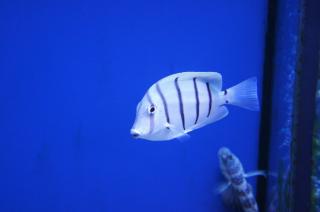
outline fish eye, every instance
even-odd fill
[[[154,113],[156,109],[154,105],[150,105],[148,109],[149,114],[154,114]]]

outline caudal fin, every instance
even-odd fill
[[[259,102],[257,92],[257,79],[256,77],[252,77],[228,89],[227,90],[227,97],[228,103],[244,108],[255,111],[259,111]]]

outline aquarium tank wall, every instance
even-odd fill
[[[177,212],[270,211],[319,211],[320,194],[319,181],[320,134],[319,129],[319,37],[320,4],[316,0],[270,1],[206,1],[167,1],[121,0],[43,1],[1,0],[0,6],[0,211],[7,212],[67,211],[118,212],[130,211]]]
[[[268,166],[269,174],[267,188],[259,181],[259,191],[267,189],[267,193],[262,192],[258,193],[259,197],[264,200],[265,210],[270,211],[319,211],[319,203],[318,182],[319,178],[318,149],[318,118],[317,114],[320,107],[318,99],[319,57],[319,16],[316,12],[320,5],[317,1],[281,1],[271,3],[269,10],[273,15],[271,19],[273,23],[269,28],[269,34],[273,39],[269,42],[273,47],[267,51],[266,67],[273,71],[264,75],[273,81],[264,85],[272,87],[265,93],[272,94],[269,98],[264,95],[266,104],[265,117],[269,116],[268,122],[264,124],[265,129],[261,129],[260,152],[263,148],[268,149],[268,153],[260,157],[260,166]],[[268,163],[265,162],[268,156]]]

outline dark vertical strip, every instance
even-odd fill
[[[184,115],[183,102],[180,88],[178,82],[178,76],[175,80],[175,87],[177,91],[178,95],[179,101],[180,114],[182,122],[183,129],[185,130],[185,119]]]
[[[165,111],[166,119],[167,123],[170,123],[170,119],[168,109],[167,102],[163,94],[159,85],[157,83],[156,85],[156,89],[162,101]]]
[[[149,134],[153,132],[154,126],[154,116],[155,115],[151,114],[149,116]],[[152,100],[149,94],[149,90],[146,95],[147,95],[147,99],[150,105],[154,105],[153,104]]]
[[[301,37],[301,47],[299,61],[300,63],[298,67],[296,90],[297,94],[296,99],[296,105],[294,127],[294,137],[295,137],[293,153],[294,160],[293,189],[293,212],[308,211],[312,211],[311,208],[312,203],[311,198],[312,190],[311,186],[312,166],[312,147],[314,123],[316,106],[315,105],[315,99],[318,71],[319,71],[320,33],[319,21],[320,19],[320,0],[303,0],[303,13]]]
[[[196,117],[194,125],[195,123],[196,125],[199,117],[199,97],[197,85],[196,78],[193,78],[194,88],[195,92],[196,104]]]
[[[211,112],[212,104],[212,96],[209,83],[207,81],[206,85],[208,94],[209,103],[209,107],[207,117],[209,117]]]
[[[274,60],[276,40],[276,32],[277,10],[278,2],[275,0],[269,0],[268,5],[267,24],[265,38],[265,47],[264,52],[265,58],[264,58],[262,92],[262,99],[260,120],[259,145],[258,170],[268,170],[269,166],[269,149],[271,128],[272,112],[272,97],[273,95],[272,84],[274,76]],[[267,185],[266,180],[261,178],[257,178],[257,188],[256,197],[259,207],[261,211],[267,211],[266,199],[267,195]]]

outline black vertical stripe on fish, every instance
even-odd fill
[[[180,114],[182,122],[183,128],[185,131],[185,120],[184,113],[183,104],[181,92],[178,82],[178,78],[179,77],[175,78],[175,87],[177,91],[178,95],[179,101]]]
[[[212,104],[212,96],[210,88],[208,81],[206,84],[208,93],[209,103],[209,107],[207,116],[208,118],[211,112]]]
[[[196,100],[196,119],[194,124],[198,124],[197,123],[199,116],[199,97],[197,84],[196,80],[196,76],[195,78],[193,78],[194,87]]]
[[[151,114],[149,116],[149,134],[153,132],[154,126],[154,116],[155,115]],[[147,95],[147,99],[150,104],[150,105],[154,105],[151,98],[149,94],[149,92],[147,92],[146,97]]]
[[[167,123],[170,123],[170,119],[168,109],[167,102],[163,94],[159,85],[157,83],[156,85],[156,89],[161,99],[164,106],[166,118]]]

